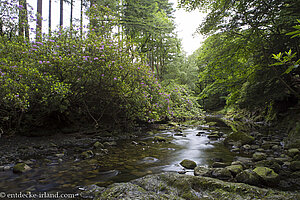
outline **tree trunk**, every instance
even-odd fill
[[[60,0],[60,28],[63,28],[63,0]]]
[[[24,0],[24,4],[25,16],[25,38],[29,39],[29,30],[28,17],[27,2],[28,1]]]
[[[37,40],[40,36],[41,38],[42,28],[42,0],[38,0],[37,3],[37,23],[36,30],[36,34]]]
[[[69,0],[71,1],[71,5],[70,16],[70,29],[72,32],[73,28],[73,1],[75,0]]]
[[[25,21],[24,17],[25,19],[24,6],[24,0],[19,0],[19,33],[18,31],[19,36],[23,36],[22,37],[24,36],[24,31]]]
[[[51,35],[51,17],[52,19],[51,14],[52,14],[51,11],[52,4],[52,0],[49,0],[49,17],[48,18],[49,22],[48,26],[49,30],[49,35]]]
[[[81,0],[80,16],[80,35],[82,38],[83,34],[83,0]]]

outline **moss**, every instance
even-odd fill
[[[20,163],[16,164],[13,168],[13,172],[16,173],[22,173],[30,170],[31,168],[27,165],[24,163]]]
[[[186,168],[187,169],[194,169],[197,165],[194,161],[186,159],[182,161],[181,160],[180,165]]]
[[[278,180],[279,180],[279,176],[278,174],[274,172],[275,171],[271,169],[266,167],[256,167],[253,171],[259,176],[268,184],[276,185]]]
[[[248,134],[241,132],[234,132],[230,134],[225,138],[224,142],[225,144],[229,144],[231,141],[236,142],[240,142],[242,146],[243,145],[246,144],[250,144],[254,142],[254,137],[248,135]]]

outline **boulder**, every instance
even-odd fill
[[[220,136],[216,134],[211,134],[207,136],[208,138],[212,140],[216,140],[220,138]]]
[[[27,165],[28,164],[23,163],[20,163],[16,164],[13,168],[13,172],[16,173],[23,173],[32,169],[32,168]]]
[[[184,160],[180,162],[180,165],[187,169],[193,169],[197,166],[196,162],[192,161],[193,160],[184,159]]]
[[[278,174],[274,172],[275,171],[271,169],[266,167],[257,167],[253,170],[266,184],[271,185],[277,185],[279,180],[279,176]]]
[[[212,173],[212,177],[215,178],[222,180],[229,180],[233,178],[230,171],[228,169],[224,168],[216,168],[214,169],[213,169]]]
[[[159,136],[155,136],[153,139],[154,142],[166,142],[166,139],[163,137]]]
[[[288,149],[288,152],[287,152],[290,157],[293,157],[299,154],[300,151],[298,150],[300,149],[294,148],[290,149]]]
[[[80,154],[81,158],[86,159],[92,158],[94,155],[93,151],[91,150],[87,150],[89,151],[85,151]]]
[[[245,183],[251,185],[256,185],[256,186],[260,184],[261,179],[260,178],[256,173],[249,169],[248,169],[246,170],[245,170],[237,174],[235,178],[237,181],[238,182]]]
[[[213,168],[223,168],[227,166],[228,166],[228,164],[221,162],[214,162],[212,165]]]
[[[212,168],[208,168],[203,166],[197,166],[194,170],[194,175],[197,176],[201,176],[210,177],[213,170]]]
[[[231,166],[227,166],[226,169],[230,171],[233,176],[235,176],[241,172],[243,171],[243,166],[241,165],[229,165]]]
[[[259,161],[255,163],[255,167],[267,167],[272,169],[277,173],[279,173],[281,169],[281,167],[275,159],[271,159],[273,160],[265,160]]]
[[[258,161],[265,160],[267,158],[267,154],[265,153],[259,152],[255,152],[257,153],[254,153],[252,157],[253,161]]]
[[[248,135],[248,134],[241,132],[233,132],[231,133],[225,138],[224,143],[228,145],[233,145],[238,143],[242,145],[249,144],[253,143],[254,141],[254,137]]]
[[[98,141],[94,143],[93,148],[98,149],[99,148],[103,149],[104,147],[104,145]]]
[[[290,168],[292,171],[296,171],[300,170],[300,161],[292,161],[290,164]]]
[[[129,183],[115,183],[105,188],[101,187],[92,188],[92,190],[86,190],[83,192],[90,192],[89,198],[98,199],[142,199],[157,200],[155,199],[164,200],[181,200],[188,199],[192,200],[201,199],[220,199],[225,200],[240,199],[238,200],[247,199],[266,199],[271,200],[278,199],[292,200],[300,198],[299,192],[285,192],[255,187],[239,183],[230,183],[220,180],[207,177],[184,175],[176,173],[164,173],[162,174],[148,175],[138,179],[130,181]]]

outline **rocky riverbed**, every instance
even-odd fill
[[[0,172],[1,176],[0,187],[7,192],[39,192],[46,191],[73,192],[100,199],[106,199],[118,194],[129,200],[133,194],[150,199],[221,199],[222,193],[228,199],[251,199],[260,198],[264,196],[268,199],[282,199],[298,197],[294,191],[300,190],[300,154],[298,148],[290,148],[283,143],[285,135],[281,133],[253,131],[249,132],[234,131],[221,120],[202,120],[181,124],[173,123],[156,125],[150,130],[133,133],[116,134],[108,132],[89,131],[40,137],[34,137],[16,136],[8,138],[1,138],[0,143],[1,156],[0,161]],[[182,180],[182,185],[177,185],[175,179]],[[287,190],[292,192],[280,192],[276,190]],[[170,171],[175,173],[157,174]],[[126,187],[130,188],[128,192],[123,191]],[[155,183],[149,189],[151,181]],[[251,189],[258,192],[251,193]],[[144,187],[147,181],[149,186]],[[101,190],[101,194],[96,192]]]

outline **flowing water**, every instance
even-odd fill
[[[168,171],[181,171],[185,170],[178,164],[184,159],[194,160],[199,165],[210,165],[215,161],[221,161],[230,163],[235,155],[222,145],[220,141],[211,141],[207,138],[207,134],[212,131],[203,126],[202,128],[187,128],[183,129],[183,136],[177,136],[171,131],[162,131],[152,136],[146,135],[132,140],[121,140],[117,141],[117,145],[109,148],[109,154],[102,156],[96,156],[92,158],[83,160],[72,157],[73,156],[60,158],[53,156],[38,160],[32,164],[32,170],[22,174],[15,174],[11,171],[0,172],[0,191],[10,192],[14,193],[19,192],[76,192],[84,186],[97,183],[98,185],[105,186],[115,182],[124,182],[150,174]],[[161,136],[167,139],[167,142],[153,142],[153,136]],[[219,127],[219,131],[224,132],[229,132],[228,128]],[[192,170],[186,170],[186,174],[193,174]],[[199,131],[202,132],[201,136],[196,136]]]

